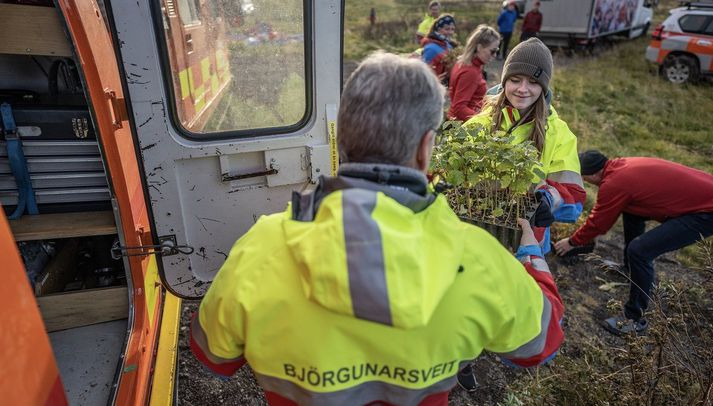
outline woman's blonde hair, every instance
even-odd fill
[[[480,24],[476,28],[470,35],[467,41],[463,54],[460,55],[457,61],[463,65],[471,65],[473,57],[477,51],[477,45],[484,47],[494,42],[499,42],[501,38],[500,34],[496,30],[489,26],[484,24]]]
[[[546,90],[543,91],[535,102],[520,120],[519,123],[522,124],[531,121],[533,122],[532,130],[528,139],[532,142],[541,155],[545,142],[545,136],[547,129],[547,119],[549,115],[549,109],[545,97]],[[488,98],[482,110],[487,112],[491,115],[492,125],[492,131],[496,131],[500,129],[503,122],[503,110],[509,103],[506,97],[504,87],[502,91],[498,94]]]

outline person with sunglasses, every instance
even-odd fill
[[[496,30],[482,23],[471,33],[466,44],[464,52],[459,56],[455,65],[451,71],[449,93],[451,104],[447,115],[450,120],[467,121],[481,110],[487,89],[485,74],[483,67],[495,58],[498,52],[498,48],[501,38]]]

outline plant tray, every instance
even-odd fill
[[[461,220],[468,223],[473,224],[487,231],[492,235],[504,246],[513,252],[516,252],[520,244],[520,240],[522,236],[522,231],[519,227],[515,228],[507,225],[493,223],[464,217],[460,217]]]

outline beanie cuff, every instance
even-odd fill
[[[503,85],[511,76],[522,75],[533,78],[535,80],[542,86],[544,91],[547,91],[549,85],[550,77],[545,69],[529,63],[523,62],[512,62],[508,64],[506,71],[503,74],[502,81]]]

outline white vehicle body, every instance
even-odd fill
[[[691,81],[695,82],[700,75],[713,75],[713,2],[707,3],[691,3],[685,7],[681,7],[670,10],[670,15],[655,30],[652,35],[652,40],[646,50],[646,59],[659,65],[662,73],[667,79],[673,83],[679,84]]]
[[[539,37],[546,45],[553,47],[568,47],[573,48],[578,45],[589,45],[601,38],[613,35],[635,38],[645,34],[649,28],[653,13],[647,0],[540,0],[541,4],[540,9],[543,15],[543,22]],[[531,10],[534,0],[528,0],[526,10]]]

